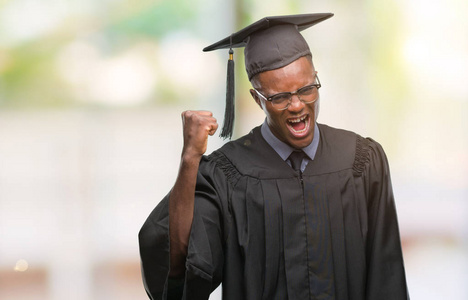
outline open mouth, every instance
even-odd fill
[[[307,134],[308,130],[310,126],[310,119],[308,115],[303,115],[303,116],[296,118],[292,118],[287,120],[287,126],[290,131],[293,135],[297,137],[301,137]]]

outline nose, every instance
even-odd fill
[[[289,104],[288,110],[295,112],[298,112],[302,110],[305,105],[299,98],[298,95],[294,94],[293,94],[290,101],[290,106]]]

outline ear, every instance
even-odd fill
[[[252,97],[261,109],[263,110],[263,109],[262,105],[261,100],[254,89],[250,89],[250,93]]]

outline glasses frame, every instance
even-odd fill
[[[321,88],[321,84],[317,74],[315,75],[317,83],[312,84],[304,86],[293,92],[283,92],[272,95],[268,97],[265,96],[256,89],[254,88],[257,94],[265,100],[271,102],[272,106],[279,110],[284,110],[288,109],[292,101],[292,98],[295,94],[301,102],[308,104],[315,102],[318,98],[318,97],[312,101],[308,102],[304,101],[300,98],[299,93],[302,89],[307,88],[313,86],[317,88],[317,90]],[[284,108],[277,108],[272,102],[272,98],[281,94],[290,94],[287,106]]]

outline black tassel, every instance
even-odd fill
[[[229,58],[227,68],[226,99],[226,103],[224,121],[222,131],[220,135],[224,139],[232,137],[233,129],[235,114],[235,105],[234,101],[235,91],[234,68],[233,51],[231,48],[229,51]]]

